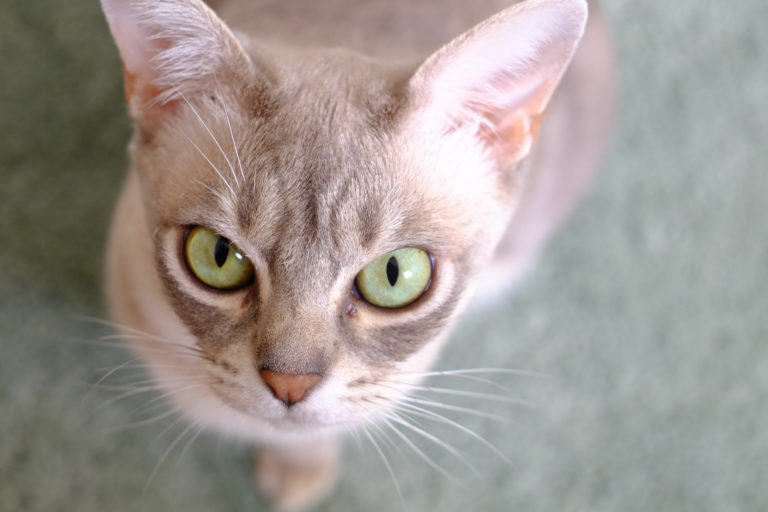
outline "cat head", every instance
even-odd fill
[[[467,32],[420,63],[386,63],[340,49],[300,50],[263,44],[229,30],[200,0],[101,0],[123,61],[128,108],[136,124],[130,154],[149,242],[135,243],[151,252],[151,268],[139,269],[159,282],[171,311],[139,325],[182,346],[174,364],[155,364],[155,370],[173,389],[174,375],[194,376],[199,382],[191,402],[207,404],[206,419],[246,433],[267,426],[276,432],[308,432],[373,418],[392,405],[433,361],[456,316],[471,299],[474,279],[489,262],[519,199],[522,163],[532,147],[546,104],[576,48],[586,20],[586,4],[580,0],[532,0],[513,6]],[[184,348],[194,349],[201,357],[185,358]],[[150,364],[163,358],[152,352]]]

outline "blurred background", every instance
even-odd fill
[[[402,442],[397,450],[379,435],[379,442],[394,470],[394,481],[370,441],[349,442],[340,486],[319,510],[564,511],[758,511],[768,504],[768,72],[768,4],[760,0],[648,2],[617,0],[603,2],[614,24],[622,83],[615,141],[592,192],[516,296],[463,322],[439,365],[441,369],[495,367],[517,368],[544,376],[486,375],[509,392],[482,382],[452,378],[436,379],[432,385],[520,397],[522,404],[432,395],[444,402],[507,418],[504,422],[447,409],[439,411],[487,439],[510,460],[508,464],[472,436],[447,425],[428,428],[462,453],[477,475],[448,451],[410,432],[418,448],[457,478],[458,484],[432,468]],[[130,125],[124,112],[120,65],[96,0],[4,0],[0,6],[0,479],[0,511],[262,510],[264,505],[251,486],[248,447],[210,435],[179,437],[186,426],[170,417],[147,425],[119,429],[161,410],[135,410],[153,399],[152,394],[122,397],[119,391],[92,387],[111,368],[131,360],[130,354],[96,341],[111,331],[87,317],[105,318],[101,289],[102,255],[111,209],[123,176]],[[105,384],[141,379],[134,371],[106,379]]]

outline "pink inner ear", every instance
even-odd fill
[[[164,51],[171,47],[172,42],[163,38],[155,38],[148,34],[138,32],[133,34],[134,39],[129,41],[129,48],[124,57],[123,71],[126,102],[133,116],[146,122],[154,122],[175,111],[178,101],[157,101],[166,95],[168,87],[161,84],[160,76],[157,70],[153,65],[153,59]]]
[[[134,100],[143,105],[152,101],[164,91],[156,85],[158,75],[152,64],[152,59],[171,45],[167,40],[157,39],[140,23],[140,19],[133,6],[126,2],[117,1],[104,4],[105,11],[123,62],[123,70],[126,100],[129,105]]]
[[[139,108],[135,113],[136,116],[140,111],[142,119],[149,121],[155,120],[165,114],[173,112],[177,103],[175,100],[158,104],[157,100],[165,91],[158,87],[151,81],[147,81],[146,75],[138,75],[130,72],[123,65],[124,89],[126,103],[130,106],[134,105]]]
[[[536,141],[540,123],[543,118],[548,100],[557,81],[538,73],[522,78],[507,72],[501,72],[494,77],[486,90],[476,92],[463,104],[463,109],[468,118],[477,121],[477,136],[497,162],[509,164],[524,157]]]
[[[544,113],[531,117],[521,114],[506,117],[499,122],[480,125],[477,134],[481,142],[485,145],[493,159],[503,165],[508,165],[516,162],[525,157],[538,136],[538,128]]]
[[[525,156],[538,135],[538,126],[548,101],[574,52],[585,26],[587,7],[584,0],[531,0],[518,3],[476,26],[435,53],[426,61],[413,77],[414,98],[421,102],[426,95],[428,104],[423,110],[428,123],[436,130],[461,131],[473,135],[500,164],[506,165]]]
[[[134,36],[142,39],[133,39],[129,42],[136,46],[125,52],[123,59],[123,71],[125,82],[125,92],[128,103],[135,95],[143,103],[151,102],[166,90],[158,85],[159,79],[158,71],[153,66],[153,59],[171,46],[171,42],[165,39],[153,38],[147,34],[137,34]]]
[[[202,0],[101,0],[106,17],[123,61],[126,98],[131,115],[137,121],[154,121],[165,116],[185,99],[183,94],[193,94],[214,86],[219,72],[249,70],[250,61],[235,37]]]

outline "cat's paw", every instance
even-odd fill
[[[267,446],[256,449],[254,475],[258,488],[275,509],[287,512],[304,510],[316,504],[328,495],[333,488],[337,479],[339,460],[338,446],[335,441],[318,441],[311,444],[304,444],[292,446]]]

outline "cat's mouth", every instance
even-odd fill
[[[282,410],[276,414],[257,418],[267,424],[276,432],[283,434],[294,434],[298,436],[332,434],[355,425],[358,423],[350,418],[332,417],[313,407],[311,403],[288,407],[280,404]]]
[[[277,432],[286,432],[301,434],[310,434],[339,429],[350,424],[351,417],[343,413],[333,397],[322,392],[324,385],[315,390],[302,400],[294,402],[284,401],[277,397],[265,386],[256,386],[249,392],[243,393],[243,387],[222,386],[220,382],[211,384],[210,388],[216,399],[235,412],[248,418],[254,423],[267,425]]]

